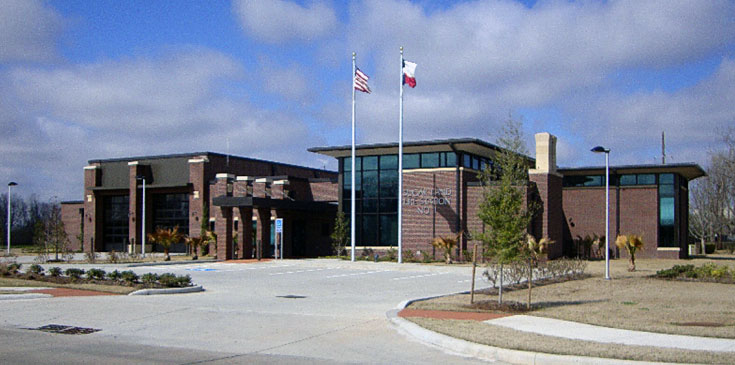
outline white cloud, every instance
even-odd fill
[[[0,75],[0,90],[12,103],[0,102],[0,126],[9,131],[0,148],[6,159],[0,162],[0,170],[15,180],[23,181],[24,189],[67,199],[80,198],[82,193],[82,168],[88,159],[203,151],[227,152],[227,140],[231,141],[229,153],[301,164],[316,163],[315,157],[304,160],[303,153],[317,137],[313,137],[297,112],[269,111],[250,104],[245,98],[231,97],[227,91],[234,86],[227,81],[238,81],[243,71],[241,65],[229,57],[214,51],[198,48],[186,48],[167,51],[158,57],[57,67],[52,69],[38,68],[15,68]]]
[[[359,101],[358,114],[367,141],[395,140],[394,133],[385,127],[397,123],[398,46],[405,46],[405,58],[419,64],[416,73],[418,87],[406,90],[406,130],[406,139],[437,138],[452,136],[475,136],[492,140],[487,133],[493,133],[508,113],[519,109],[554,108],[570,112],[562,116],[560,134],[577,133],[590,136],[601,132],[594,124],[574,124],[581,129],[573,130],[562,119],[585,119],[594,113],[575,115],[571,111],[584,107],[577,102],[595,106],[600,95],[624,97],[624,92],[610,90],[617,72],[672,69],[709,58],[731,48],[735,42],[734,22],[735,2],[653,1],[575,2],[541,2],[530,8],[512,1],[476,1],[460,3],[428,12],[420,5],[401,0],[358,1],[350,7],[349,34],[344,52],[353,50],[372,63],[361,67],[371,74],[374,94]],[[697,95],[684,94],[659,110],[671,112],[677,102],[682,109],[691,106],[686,102]],[[638,140],[628,149],[640,151],[650,146],[651,140]],[[624,127],[619,131],[609,131],[611,138],[622,137],[626,131]],[[681,119],[684,126],[693,127],[698,123]],[[702,85],[704,96],[713,86]],[[610,112],[620,109],[609,104]],[[719,112],[729,113],[719,105]]]
[[[601,96],[584,97],[577,100],[571,113],[579,116],[580,120],[572,124],[574,130],[586,140],[599,144],[604,144],[615,150],[619,162],[630,163],[652,163],[659,160],[661,131],[666,131],[666,144],[670,162],[706,162],[708,152],[720,145],[721,133],[735,123],[735,110],[731,109],[735,102],[735,59],[724,59],[714,74],[691,87],[672,92],[657,90],[626,95],[611,93]]]
[[[3,0],[0,4],[0,46],[0,62],[25,61],[47,61],[56,57],[56,41],[64,25],[64,21],[58,13],[49,7],[44,6],[42,2],[34,0]]]
[[[331,34],[339,26],[334,10],[323,2],[313,2],[308,5],[304,6],[285,0],[234,0],[233,8],[244,31],[260,41],[271,43],[282,43],[290,41],[313,41]]]

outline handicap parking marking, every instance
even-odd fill
[[[205,272],[212,271],[219,271],[218,269],[206,268],[188,268],[184,270],[191,271],[207,271]]]

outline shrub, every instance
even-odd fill
[[[708,254],[713,254],[715,251],[716,247],[715,243],[706,243],[705,246],[705,253]]]
[[[104,280],[106,275],[106,273],[103,269],[92,268],[87,271],[86,275],[88,279],[99,280]]]
[[[361,254],[361,258],[367,260],[372,260],[374,255],[374,253],[373,249],[369,248],[364,248],[366,249],[363,249]]]
[[[86,272],[82,269],[74,268],[69,268],[64,271],[65,275],[73,279],[77,279],[81,278],[84,274]]]
[[[146,273],[141,276],[141,281],[146,284],[152,284],[159,280],[159,275],[158,275],[154,273]]]
[[[419,251],[422,257],[422,262],[427,263],[431,262],[434,258],[432,254],[428,251],[420,250],[422,251]]]
[[[166,287],[185,287],[191,285],[191,278],[189,275],[177,276],[171,273],[164,273],[159,276],[159,283]]]
[[[18,274],[22,266],[22,264],[15,262],[13,262],[8,265],[8,270],[10,274],[14,275]]]
[[[119,253],[118,254],[115,250],[111,250],[108,254],[107,259],[108,263],[118,263],[121,261],[121,257]]]
[[[49,274],[54,277],[57,277],[61,275],[62,273],[62,272],[61,268],[57,267],[51,267],[49,270]]]
[[[107,278],[114,281],[120,280],[122,277],[121,273],[117,270],[114,270],[114,271],[107,273]]]
[[[29,272],[36,275],[42,275],[44,271],[44,269],[41,265],[37,264],[34,264],[29,267]]]
[[[188,275],[177,276],[177,282],[179,287],[186,287],[191,285],[191,277]]]
[[[96,252],[85,252],[85,260],[89,263],[95,263],[97,259],[98,255]]]
[[[397,251],[395,248],[391,247],[386,253],[387,260],[390,261],[396,261],[397,259]]]
[[[128,270],[120,273],[121,275],[121,279],[126,282],[130,284],[134,284],[135,283],[139,280],[139,276],[132,271]]]
[[[406,249],[403,250],[402,258],[404,262],[416,262],[416,257],[411,249],[406,248]]]

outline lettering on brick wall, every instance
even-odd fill
[[[434,189],[430,188],[421,188],[417,189],[404,189],[403,194],[403,206],[411,206],[415,208],[418,213],[427,215],[431,213],[432,209],[435,210],[437,206],[447,205],[451,205],[452,192],[452,188],[438,188]]]

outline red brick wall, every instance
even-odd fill
[[[555,258],[563,256],[563,227],[564,221],[562,207],[562,177],[557,175],[549,174],[531,174],[530,179],[535,185],[538,195],[541,210],[536,218],[535,227],[533,234],[539,239],[543,237],[547,237],[555,242],[548,250],[548,258]]]
[[[657,251],[658,233],[658,195],[656,187],[610,187],[610,249],[625,258],[627,254],[616,249],[614,243],[615,237],[620,234],[636,234],[641,235],[645,244],[643,250],[639,253],[640,257],[678,257],[678,252],[662,251]],[[605,187],[598,188],[563,188],[563,206],[566,223],[572,238],[590,234],[605,235]],[[571,241],[564,244],[571,245]]]
[[[457,234],[457,225],[458,203],[456,187],[456,171],[452,170],[420,171],[405,171],[403,177],[404,184],[403,201],[403,249],[420,250],[432,250],[431,242],[436,236],[450,237]]]
[[[84,205],[83,201],[78,203],[61,203],[61,216],[69,243],[69,249],[73,251],[77,251],[81,249],[81,245],[78,239],[78,236],[80,232],[80,225],[82,221],[82,216],[79,209],[83,209]]]
[[[336,178],[334,182],[330,181],[309,182],[309,186],[311,197],[314,201],[323,201],[334,202],[338,201],[338,195],[339,187]]]
[[[192,186],[192,192],[189,196],[189,235],[192,237],[197,237],[201,235],[201,219],[208,219],[203,216],[203,206],[205,202],[209,204],[209,186],[208,181],[205,180],[205,162],[194,162],[189,164],[189,182]],[[194,192],[198,192],[198,197],[195,197]],[[211,213],[211,204],[209,206],[210,211]]]

